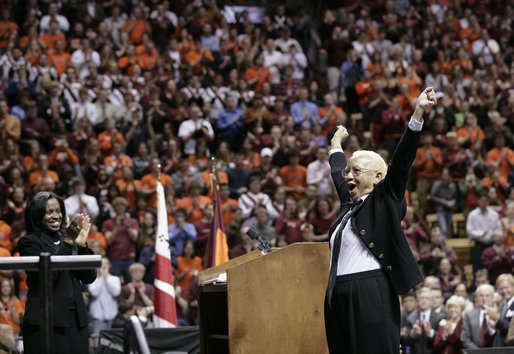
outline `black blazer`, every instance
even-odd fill
[[[90,284],[96,279],[96,269],[91,270],[71,271],[56,271],[52,272],[52,278],[47,281],[53,281],[53,324],[57,327],[64,327],[68,325],[68,314],[70,308],[75,307],[78,315],[79,325],[82,327],[88,325],[88,313],[82,295],[82,288],[81,283]],[[94,253],[87,247],[82,247],[73,246],[59,239],[54,240],[45,235],[41,236],[33,233],[21,237],[18,244],[18,248],[21,256],[39,256],[41,252],[49,252],[55,255],[72,255],[73,249],[75,247],[78,255],[89,255]],[[33,325],[40,326],[39,282],[39,277],[38,272],[28,272],[27,283],[29,288],[23,322],[24,325]],[[54,246],[56,242],[60,242],[58,246]]]
[[[406,202],[404,196],[410,168],[414,161],[421,133],[413,131],[407,127],[389,164],[385,178],[376,185],[374,189],[354,213],[351,220],[352,229],[375,257],[387,274],[393,289],[399,294],[404,294],[421,282],[422,278],[420,271],[407,242],[400,223],[406,213]],[[342,218],[351,207],[349,190],[342,174],[348,162],[343,152],[334,152],[330,157],[331,174],[342,206],[335,221],[330,227],[329,234],[331,236]]]

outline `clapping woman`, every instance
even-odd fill
[[[434,343],[434,353],[455,354],[460,353],[463,346],[460,337],[462,326],[462,313],[466,305],[465,299],[457,295],[453,295],[447,300],[446,305],[450,318],[441,320],[438,325],[437,334]]]
[[[64,202],[60,197],[50,192],[38,192],[27,204],[25,216],[27,234],[20,239],[18,245],[21,256],[38,256],[43,252],[47,252],[53,255],[93,255],[86,242],[91,224],[89,218],[80,214],[74,217],[70,224],[66,227]],[[96,269],[72,271],[65,270],[52,272],[52,278],[46,280],[52,282],[53,298],[53,353],[88,353],[88,313],[82,295],[82,288],[81,283],[88,284],[92,283],[96,277]],[[43,335],[43,329],[40,320],[39,291],[40,284],[37,272],[28,272],[27,282],[29,289],[23,323],[24,352],[28,354],[41,352],[41,346]]]

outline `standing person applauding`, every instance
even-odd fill
[[[69,226],[65,226],[65,218],[66,212],[63,200],[52,192],[38,192],[27,204],[25,217],[27,234],[20,239],[18,245],[21,256],[38,256],[43,252],[48,252],[54,255],[92,255],[93,251],[89,249],[86,242],[91,224],[89,218],[80,214],[74,217]],[[52,276],[53,302],[53,320],[54,324],[53,333],[53,353],[88,353],[88,313],[82,295],[82,283],[90,285],[96,278],[96,270],[71,271],[65,270],[52,272]],[[40,321],[39,292],[39,274],[35,272],[28,272],[27,284],[29,288],[23,324],[24,353],[40,353],[43,333]]]

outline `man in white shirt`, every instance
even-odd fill
[[[93,319],[93,333],[97,334],[102,330],[111,328],[112,321],[116,316],[118,312],[118,303],[117,298],[121,291],[121,283],[119,277],[109,274],[110,261],[107,257],[103,257],[102,260],[101,267],[97,270],[98,274],[97,278],[93,283],[88,285],[88,290],[90,295],[89,312]],[[95,348],[98,344],[98,340],[96,337],[95,342]]]
[[[266,208],[269,218],[273,220],[279,215],[276,210],[273,206],[270,197],[266,194],[261,192],[261,187],[260,180],[259,176],[252,176],[249,180],[249,191],[243,194],[239,197],[238,204],[242,211],[243,219],[248,219],[253,216],[254,209],[260,206]]]
[[[317,193],[320,196],[330,196],[332,193],[332,184],[330,172],[330,165],[328,161],[328,155],[327,148],[323,147],[318,147],[316,154],[317,160],[310,163],[307,167],[307,172],[306,181],[307,185],[311,184],[315,184],[318,188]]]
[[[268,38],[265,43],[264,49],[262,53],[264,57],[264,61],[263,66],[268,68],[272,74],[272,84],[278,84],[281,78],[280,71],[282,67],[282,53],[274,49],[275,44],[273,38]]]
[[[298,80],[304,80],[304,71],[307,66],[307,59],[304,53],[299,50],[295,44],[291,44],[289,47],[287,52],[282,55],[282,66],[292,65],[294,69],[293,75],[293,79]]]
[[[58,11],[57,4],[52,2],[48,7],[48,14],[42,17],[40,23],[41,34],[47,33],[50,29],[50,21],[53,19],[57,21],[59,25],[59,30],[62,34],[68,32],[69,28],[69,22],[66,17],[58,14],[57,11]]]
[[[70,108],[71,112],[71,121],[73,129],[75,129],[77,125],[78,120],[83,117],[87,117],[91,125],[91,127],[95,127],[98,121],[98,113],[95,107],[96,106],[89,101],[89,93],[87,87],[82,87],[79,91],[79,100],[73,103]]]
[[[201,111],[198,106],[193,106],[190,110],[190,119],[183,121],[179,127],[178,136],[181,140],[183,144],[184,148],[184,153],[187,155],[192,155],[195,153],[196,143],[197,139],[203,137],[209,142],[213,140],[214,136],[214,132],[212,126],[209,121],[205,119],[200,117]]]
[[[98,69],[101,65],[101,59],[99,53],[92,48],[90,44],[90,40],[88,38],[84,38],[81,42],[81,47],[73,52],[71,56],[72,63],[78,65],[79,69],[79,76],[83,77],[87,76],[88,72],[88,63],[93,62]]]
[[[98,216],[99,212],[99,208],[97,200],[95,197],[85,194],[86,184],[84,179],[79,177],[75,177],[72,182],[72,187],[75,193],[65,199],[64,202],[66,209],[66,213],[70,220],[77,214],[82,214],[90,217],[94,220]]]
[[[501,226],[499,214],[496,211],[489,207],[489,199],[486,191],[482,191],[479,200],[478,207],[471,211],[468,215],[466,223],[466,230],[468,238],[475,241],[472,251],[473,275],[478,270],[483,268],[483,264],[481,260],[481,256],[483,251],[492,244],[492,236],[495,230],[501,230]]]
[[[480,33],[480,38],[472,43],[472,52],[474,56],[479,56],[483,57],[486,64],[491,65],[494,61],[494,55],[500,52],[500,47],[498,43],[495,39],[490,38],[487,29],[482,29]]]
[[[356,151],[347,162],[341,144],[350,136],[343,126],[339,126],[331,141],[330,159],[331,173],[341,206],[338,216],[329,229],[331,256],[331,263],[325,303],[325,325],[328,345],[330,353],[369,353],[398,352],[400,344],[400,311],[398,294],[405,294],[422,281],[422,277],[401,227],[401,221],[406,211],[405,191],[410,169],[414,161],[420,138],[425,110],[437,104],[436,94],[432,87],[427,87],[416,100],[416,108],[388,167],[380,155],[371,151]]]

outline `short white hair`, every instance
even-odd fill
[[[373,151],[367,150],[358,150],[353,153],[349,161],[355,158],[361,157],[366,159],[370,161],[368,167],[382,174],[382,180],[386,176],[387,172],[387,165],[383,158],[377,153]]]

